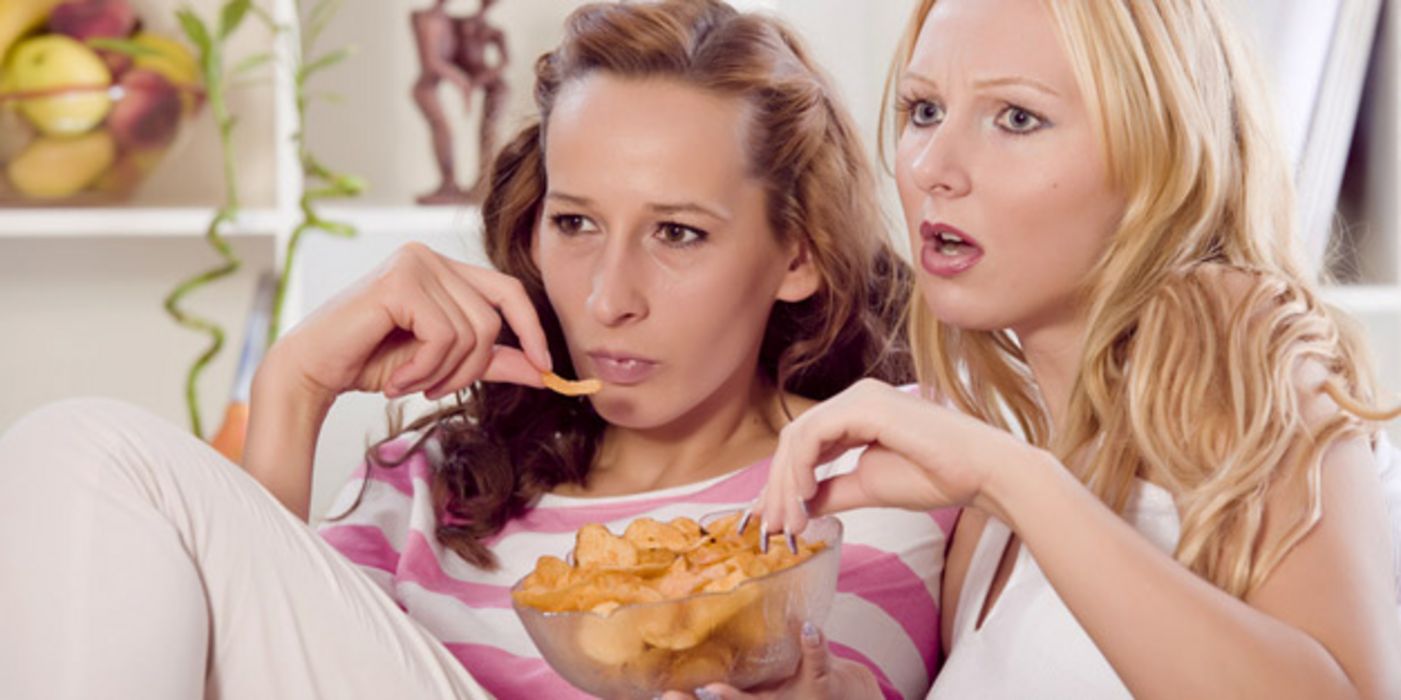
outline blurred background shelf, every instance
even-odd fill
[[[0,209],[0,237],[11,238],[44,237],[77,238],[146,236],[163,237],[201,237],[214,213],[213,207],[104,207],[79,209],[21,208]],[[287,217],[283,212],[267,209],[244,210],[226,233],[233,236],[261,234],[273,235],[287,227]]]
[[[101,207],[97,208],[0,208],[0,238],[198,237],[203,235],[214,213],[213,207]],[[480,221],[477,209],[468,207],[365,206],[321,206],[320,211],[327,218],[352,224],[364,235],[408,235],[414,233],[440,235],[469,235],[476,234]],[[225,232],[229,236],[278,235],[291,230],[296,221],[293,212],[273,209],[246,209]]]

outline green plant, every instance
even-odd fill
[[[235,175],[235,154],[231,139],[237,120],[228,110],[228,89],[239,85],[260,68],[276,61],[276,52],[268,51],[247,57],[230,70],[225,71],[225,47],[229,37],[251,13],[283,40],[297,36],[292,27],[277,24],[269,12],[247,0],[227,0],[221,7],[214,31],[188,6],[176,12],[183,32],[197,49],[207,97],[217,126],[223,164],[224,198],[207,227],[204,238],[219,255],[222,263],[180,282],[164,300],[165,310],[178,324],[209,336],[210,342],[187,371],[184,392],[191,430],[197,437],[204,438],[198,398],[198,377],[223,348],[226,333],[216,322],[186,310],[181,303],[190,293],[236,272],[242,264],[223,233],[237,219],[240,207]],[[306,112],[314,97],[308,92],[309,78],[343,61],[354,49],[348,48],[333,50],[306,61],[325,29],[340,7],[343,0],[318,0],[308,8],[299,0],[296,8],[306,30],[295,40],[290,40],[287,54],[295,91],[296,127],[293,136],[306,185],[298,203],[299,218],[290,235],[276,291],[267,342],[275,340],[280,326],[287,286],[298,247],[305,233],[317,230],[346,238],[355,234],[353,226],[323,217],[316,206],[325,199],[355,197],[366,187],[361,179],[331,170],[307,148],[305,136]],[[317,95],[323,99],[334,99],[328,95]]]
[[[307,107],[316,99],[335,101],[339,98],[332,94],[311,94],[308,89],[309,78],[341,62],[354,53],[354,47],[345,47],[328,51],[308,60],[303,59],[314,54],[317,44],[325,29],[341,7],[343,0],[318,0],[304,13],[304,3],[298,0],[299,13],[304,20],[298,48],[293,53],[293,82],[296,99],[296,127],[293,138],[296,145],[305,185],[299,201],[300,218],[289,237],[284,257],[284,273],[279,275],[267,337],[269,346],[276,340],[280,329],[286,292],[303,235],[314,230],[341,237],[353,237],[357,231],[348,223],[333,221],[322,216],[316,207],[323,200],[357,197],[365,190],[365,183],[361,178],[333,171],[311,152],[305,143]]]
[[[186,310],[181,304],[186,296],[198,289],[235,273],[242,264],[223,233],[236,219],[240,210],[232,135],[237,121],[228,108],[224,49],[229,38],[243,22],[252,8],[252,0],[228,0],[221,7],[215,31],[187,5],[175,13],[183,32],[196,49],[207,98],[218,132],[223,170],[224,199],[206,228],[205,239],[221,258],[220,264],[180,282],[164,299],[164,309],[178,324],[209,336],[209,343],[187,371],[184,392],[191,429],[201,439],[204,435],[198,400],[198,380],[201,373],[223,348],[225,332],[215,321]],[[241,64],[237,70],[252,70]]]

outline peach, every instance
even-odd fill
[[[119,83],[124,93],[114,106],[106,124],[119,145],[126,149],[142,150],[161,147],[169,144],[178,130],[182,112],[181,91],[160,73],[149,69],[136,68],[125,74]]]

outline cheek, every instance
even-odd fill
[[[923,206],[925,194],[915,181],[911,166],[913,149],[903,139],[897,146],[894,165],[895,184],[906,226],[906,233],[913,250],[917,250],[922,243],[918,233],[919,224],[924,218]]]
[[[571,325],[571,317],[584,309],[589,291],[589,283],[586,266],[568,258],[558,246],[551,246],[547,244],[539,248],[535,258],[542,280],[548,301],[563,325],[567,328]]]

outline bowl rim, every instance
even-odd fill
[[[683,597],[657,601],[623,604],[605,613],[601,613],[591,610],[563,611],[545,611],[518,601],[514,595],[534,570],[524,575],[510,588],[512,606],[521,616],[527,613],[547,619],[591,616],[601,619],[607,619],[623,611],[648,609],[655,606],[672,605],[715,597],[731,595],[752,584],[756,584],[797,571],[829,556],[839,556],[844,537],[844,523],[834,515],[824,515],[810,518],[805,532],[815,525],[826,526],[830,523],[835,528],[830,541],[824,540],[824,548],[809,558],[795,565],[753,578],[749,578],[730,590],[693,593]],[[743,512],[742,508],[709,513],[695,520],[699,523],[711,521],[733,514]],[[566,555],[572,555],[572,547]]]

